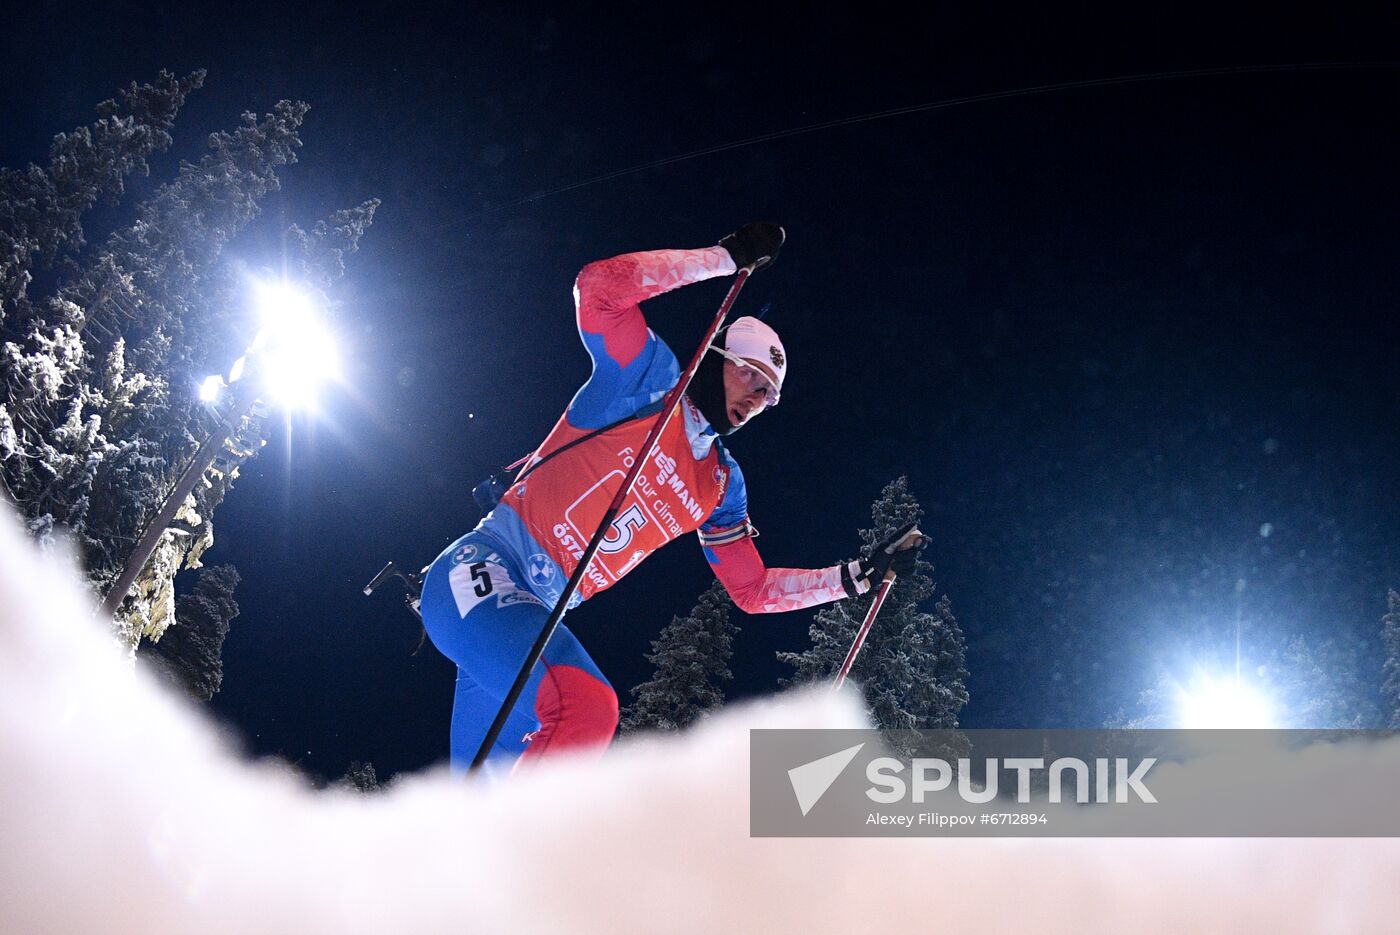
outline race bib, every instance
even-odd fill
[[[454,565],[449,573],[449,584],[460,616],[464,618],[476,607],[484,601],[493,601],[498,608],[514,604],[528,603],[543,607],[543,603],[531,593],[518,588],[506,570],[491,554],[488,558],[479,558],[475,555],[465,555],[461,561],[454,561]]]

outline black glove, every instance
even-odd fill
[[[910,537],[903,548],[895,549],[907,535],[916,530],[916,523],[911,522],[898,529],[890,536],[873,547],[869,558],[858,560],[842,567],[841,580],[848,597],[854,597],[878,587],[887,572],[893,571],[897,576],[911,574],[915,569],[920,552],[928,543],[928,539],[920,534]]]
[[[719,245],[726,249],[739,270],[754,263],[755,270],[764,268],[774,262],[785,239],[785,232],[780,225],[762,222],[750,222],[719,241]]]

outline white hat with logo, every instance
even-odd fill
[[[777,389],[781,390],[787,367],[787,357],[781,341],[773,329],[758,319],[751,316],[745,316],[737,319],[728,326],[725,341],[725,350],[739,357],[760,362],[769,367],[776,376]]]

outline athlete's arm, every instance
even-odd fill
[[[659,250],[626,254],[588,264],[577,274],[574,289],[578,326],[592,354],[595,348],[587,338],[599,337],[607,358],[624,367],[636,356],[645,341],[647,328],[639,306],[642,301],[686,285],[735,272],[736,268],[727,250],[719,246],[692,250]]]
[[[735,264],[726,249],[716,246],[692,250],[661,250],[627,254],[587,264],[575,281],[574,294],[579,333],[593,361],[593,373],[569,407],[569,422],[578,427],[595,428],[624,417],[655,401],[649,397],[669,389],[680,375],[674,355],[650,333],[638,303],[685,285],[736,272]]]
[[[707,561],[738,607],[749,613],[779,612],[804,608],[846,597],[850,593],[843,578],[843,565],[820,569],[767,568],[752,541],[757,534],[748,516],[747,487],[743,472],[727,450],[720,446],[720,459],[728,474],[725,497],[699,530],[699,536]]]
[[[705,552],[712,569],[740,609],[750,614],[780,612],[800,609],[848,597],[847,586],[843,584],[841,564],[821,569],[766,568],[750,533],[724,544],[706,546]]]

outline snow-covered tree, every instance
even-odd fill
[[[1381,689],[1384,707],[1383,712],[1384,721],[1390,729],[1400,729],[1400,593],[1391,588],[1388,592],[1388,611],[1382,618],[1382,638],[1385,654],[1383,669],[1384,680]]]
[[[97,475],[107,458],[139,456],[134,446],[109,442],[90,411],[108,403],[101,390],[109,391],[119,420],[137,396],[153,387],[142,376],[126,376],[123,346],[114,339],[103,355],[90,353],[85,343],[86,313],[61,289],[37,300],[28,293],[36,274],[50,271],[59,260],[70,278],[116,272],[104,264],[79,272],[74,257],[86,244],[82,215],[100,201],[116,203],[130,173],[148,173],[148,157],[170,146],[170,129],[188,94],[203,84],[202,70],[180,80],[163,71],[154,85],[135,85],[98,106],[99,121],[55,137],[47,165],[0,171],[0,382],[0,480],[6,493],[24,510],[31,529],[43,543],[56,523],[83,531],[91,507]],[[109,275],[103,301],[111,301],[120,283]]]
[[[81,216],[100,201],[114,204],[124,191],[125,178],[132,173],[149,174],[148,157],[169,147],[172,141],[169,131],[188,94],[202,86],[206,73],[201,70],[180,79],[164,71],[153,85],[132,84],[115,98],[98,104],[99,121],[54,138],[47,166],[30,165],[21,170],[0,169],[0,320],[11,334],[21,333],[35,310],[26,294],[36,268],[41,270],[86,245]]]
[[[277,169],[294,161],[307,104],[284,100],[261,118],[245,113],[238,129],[209,134],[209,154],[180,168],[99,245],[87,250],[81,216],[100,200],[116,201],[130,172],[148,172],[148,156],[169,146],[171,126],[187,95],[204,83],[203,71],[179,80],[164,71],[153,85],[134,85],[100,107],[98,122],[56,138],[47,165],[0,171],[0,487],[16,503],[41,543],[60,526],[74,539],[94,589],[106,591],[213,424],[213,416],[197,398],[196,385],[205,373],[223,371],[251,340],[254,325],[243,313],[243,272],[223,257],[224,247],[259,214],[261,200],[278,188]],[[173,617],[173,578],[180,568],[199,568],[199,556],[212,542],[211,515],[237,474],[238,463],[261,447],[263,426],[256,413],[243,424],[220,459],[189,497],[118,615],[119,633],[128,644],[160,636]],[[293,226],[286,240],[288,270],[315,290],[330,287],[371,220],[377,203],[372,200],[315,225],[309,233]],[[45,296],[30,295],[35,282],[54,284]]]
[[[150,660],[155,668],[199,700],[209,701],[222,684],[222,648],[232,621],[240,612],[233,594],[241,577],[233,565],[223,564],[202,569],[194,593],[181,596],[177,602],[175,612],[179,625],[167,629],[158,641],[147,644],[140,655]]]
[[[336,787],[353,791],[363,794],[378,792],[383,788],[372,762],[352,761],[345,775],[335,782]]]
[[[1294,634],[1272,664],[1265,667],[1266,683],[1280,712],[1279,726],[1304,729],[1357,729],[1375,722],[1375,706],[1368,690],[1374,683],[1362,677],[1362,654],[1365,647],[1344,643],[1332,637],[1318,639]]]
[[[964,638],[946,595],[940,598],[929,613],[919,609],[936,591],[932,566],[921,560],[913,574],[897,577],[850,675],[860,686],[875,724],[886,731],[895,747],[908,753],[907,740],[898,736],[897,731],[958,728],[958,715],[968,700]],[[873,600],[873,593],[838,602],[818,611],[808,631],[812,646],[800,652],[778,653],[778,658],[797,669],[789,684],[831,680],[839,669]],[[864,555],[906,523],[920,521],[924,511],[910,492],[904,476],[888,484],[872,506],[872,526],[860,531]]]
[[[1108,729],[1167,729],[1179,727],[1176,698],[1180,688],[1170,677],[1163,675],[1158,677],[1156,682],[1139,692],[1132,707],[1121,707],[1105,719],[1103,726]]]
[[[687,727],[724,702],[721,683],[732,678],[728,663],[732,655],[732,640],[738,629],[730,620],[732,601],[720,582],[716,581],[700,596],[697,604],[686,617],[674,617],[652,644],[652,652],[645,658],[657,667],[653,678],[631,689],[633,702],[623,711],[621,731],[656,730],[674,731]]]

